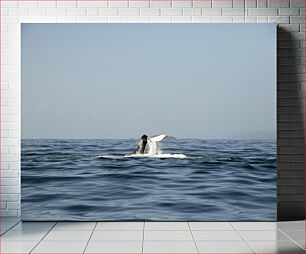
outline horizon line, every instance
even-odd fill
[[[98,140],[110,140],[135,139],[139,139],[139,137],[137,138],[133,137],[129,138],[104,138],[98,137],[100,138],[21,138],[21,140],[31,139],[36,140]],[[168,138],[181,139],[191,139],[210,140],[277,140],[276,136],[275,138],[208,138],[182,137],[179,138],[171,136],[168,136]]]

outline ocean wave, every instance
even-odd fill
[[[149,150],[143,155],[131,155],[137,140],[83,140],[73,141],[42,140],[34,142],[23,140],[22,145],[22,179],[22,218],[28,220],[98,220],[172,220],[181,221],[190,220],[194,221],[231,220],[276,220],[276,142],[209,140],[182,140],[178,139],[165,142],[162,147],[149,154]]]

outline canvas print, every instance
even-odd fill
[[[21,214],[23,220],[107,221],[270,221],[276,218],[276,24],[22,24],[21,42],[22,110]]]

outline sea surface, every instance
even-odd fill
[[[154,221],[269,221],[276,220],[276,141],[248,140],[211,140],[167,138],[160,143],[156,154],[143,156],[129,156],[136,147],[139,140],[133,139],[100,139],[90,140],[22,139],[22,219],[37,221],[51,220],[68,221],[80,220],[87,221],[135,221],[139,220]]]

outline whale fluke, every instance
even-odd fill
[[[164,134],[160,134],[162,135],[152,136],[154,137],[149,137],[148,141],[156,142],[160,142],[161,141],[168,136]]]

